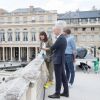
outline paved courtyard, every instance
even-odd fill
[[[93,73],[84,73],[81,71],[77,72],[76,71],[76,75],[74,84],[72,88],[69,88],[70,97],[69,98],[63,97],[60,98],[60,100],[100,100],[100,73],[98,74],[91,72]],[[54,93],[55,87],[56,86],[51,86],[50,88],[46,90],[46,96],[45,100],[51,100],[53,99],[48,98],[48,95]],[[59,99],[54,99],[54,100],[58,100]]]

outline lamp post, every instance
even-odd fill
[[[94,57],[96,57],[96,46],[94,46],[90,48],[93,48],[94,52]]]

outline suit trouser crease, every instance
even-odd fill
[[[68,94],[69,93],[67,80],[65,79],[67,79],[65,74],[64,67],[63,68],[61,64],[54,64],[55,75],[56,81],[56,87],[55,91],[56,89],[56,94],[60,94],[61,88],[62,83],[63,83],[64,91],[64,92]]]

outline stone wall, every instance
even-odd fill
[[[47,75],[48,73],[43,59],[41,54],[40,54],[32,61],[24,68],[17,71],[10,76],[5,79],[5,82],[1,83],[0,86],[0,100],[42,100],[44,91],[44,87],[43,87],[47,79]]]

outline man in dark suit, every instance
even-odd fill
[[[52,56],[53,60],[55,73],[55,77],[56,85],[55,93],[52,95],[47,96],[50,98],[60,98],[60,96],[70,97],[69,96],[69,92],[67,79],[65,73],[64,68],[65,64],[64,66],[65,62],[65,51],[67,43],[65,38],[63,34],[61,34],[62,28],[59,26],[55,26],[53,29],[54,34],[57,36],[57,40],[55,42],[51,47],[50,49],[53,51],[54,51],[53,58]],[[63,86],[64,88],[63,93],[60,94],[61,89],[61,85],[63,82]]]

